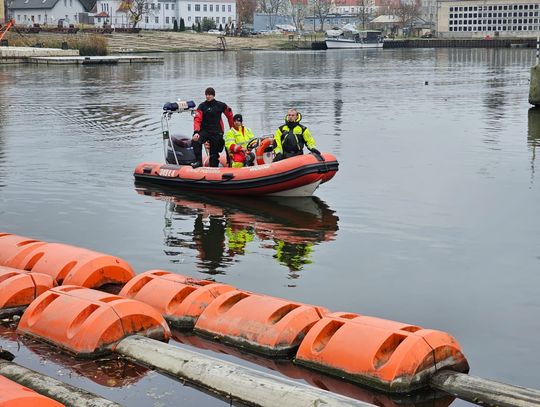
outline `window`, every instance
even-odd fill
[[[205,3],[203,6],[203,11],[206,12],[207,12],[207,6]]]
[[[157,5],[157,9],[160,10],[161,8],[161,3],[158,3]]]
[[[200,4],[195,4],[195,11],[200,11],[201,9]]]
[[[210,4],[209,7],[209,11],[212,12],[213,12],[213,4]]]
[[[159,22],[159,18],[157,15],[155,18],[155,23],[158,24]]]
[[[41,14],[39,14],[38,17],[38,21],[41,22]]]
[[[169,10],[169,4],[167,3],[165,3],[165,9],[168,10]]]
[[[222,5],[222,12],[225,12],[225,5]]]
[[[198,23],[201,21],[201,17],[200,16],[196,16],[195,18],[195,22]]]
[[[219,6],[220,5],[216,4],[215,9],[216,12],[219,12]]]
[[[190,11],[191,11],[191,4],[188,4],[187,6],[187,10]]]
[[[145,23],[148,23],[149,22],[149,18],[147,15],[145,18]]]
[[[173,2],[171,5],[171,10],[174,10],[175,9],[175,5]]]
[[[232,6],[230,5],[228,5],[228,12],[231,12],[232,10]]]
[[[188,16],[188,21],[191,21],[191,16]]]
[[[69,3],[70,7],[74,6],[73,5],[73,0],[70,0]]]
[[[169,24],[169,17],[167,17],[165,18],[166,22],[165,20],[166,24]]]
[[[64,0],[64,6],[67,7],[67,0]]]
[[[226,22],[226,18],[224,17],[222,17],[222,23],[225,23]]]

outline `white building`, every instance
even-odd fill
[[[30,25],[36,23],[40,24],[57,25],[60,19],[69,24],[78,24],[79,13],[92,12],[95,26],[107,24],[117,27],[132,27],[129,15],[122,0],[12,0],[9,6],[9,13],[11,17],[15,18],[17,23]],[[180,27],[180,18],[183,18],[186,28],[190,28],[205,18],[213,20],[218,28],[220,24],[224,27],[228,24],[236,23],[236,0],[148,0],[147,8],[137,26],[143,29],[173,29],[175,19]]]
[[[214,1],[206,0],[202,1],[184,0],[178,0],[179,18],[183,18],[187,29],[194,24],[201,22],[205,18],[210,19],[215,21],[217,28],[221,24],[224,28],[226,24],[235,23],[236,26],[236,4],[235,0],[224,0]]]
[[[142,17],[138,27],[145,29],[173,29],[175,19],[179,27],[181,18],[183,17],[186,28],[191,28],[192,25],[202,21],[205,18],[215,21],[217,28],[221,23],[224,28],[225,25],[235,21],[236,11],[236,4],[235,0],[223,0],[215,1],[201,0],[197,1],[189,0],[149,0],[147,9]],[[116,27],[130,27],[129,14],[122,5],[122,1],[118,0],[97,0],[95,10],[95,25],[100,26],[104,24],[110,24]]]
[[[93,2],[88,0],[13,0],[8,3],[8,13],[11,18],[15,18],[17,24],[24,24],[26,25],[39,24],[57,25],[60,20],[68,24],[79,24],[79,13],[89,12],[93,6]]]

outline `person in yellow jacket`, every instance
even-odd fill
[[[320,155],[320,153],[316,148],[315,142],[308,128],[300,124],[302,116],[295,108],[289,109],[285,120],[285,124],[279,127],[276,131],[274,137],[275,144],[274,151],[275,156],[274,161],[278,161],[282,159],[289,158],[298,155],[302,155],[304,146],[305,146],[313,153]]]
[[[248,128],[243,125],[243,118],[241,114],[235,114],[233,117],[233,126],[225,135],[225,146],[231,162],[231,166],[236,168],[244,166],[248,155],[247,149],[246,148],[248,141],[254,137],[253,132]]]

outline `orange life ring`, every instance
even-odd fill
[[[259,166],[260,165],[266,164],[265,159],[264,161],[265,155],[265,151],[268,147],[273,146],[273,138],[268,137],[262,139],[259,144],[255,151],[256,155],[256,162]]]

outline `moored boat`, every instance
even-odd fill
[[[366,48],[383,48],[383,41],[382,32],[375,30],[366,30],[358,31],[352,27],[347,27],[337,30],[330,30],[326,32],[325,42],[328,49],[343,49]]]

